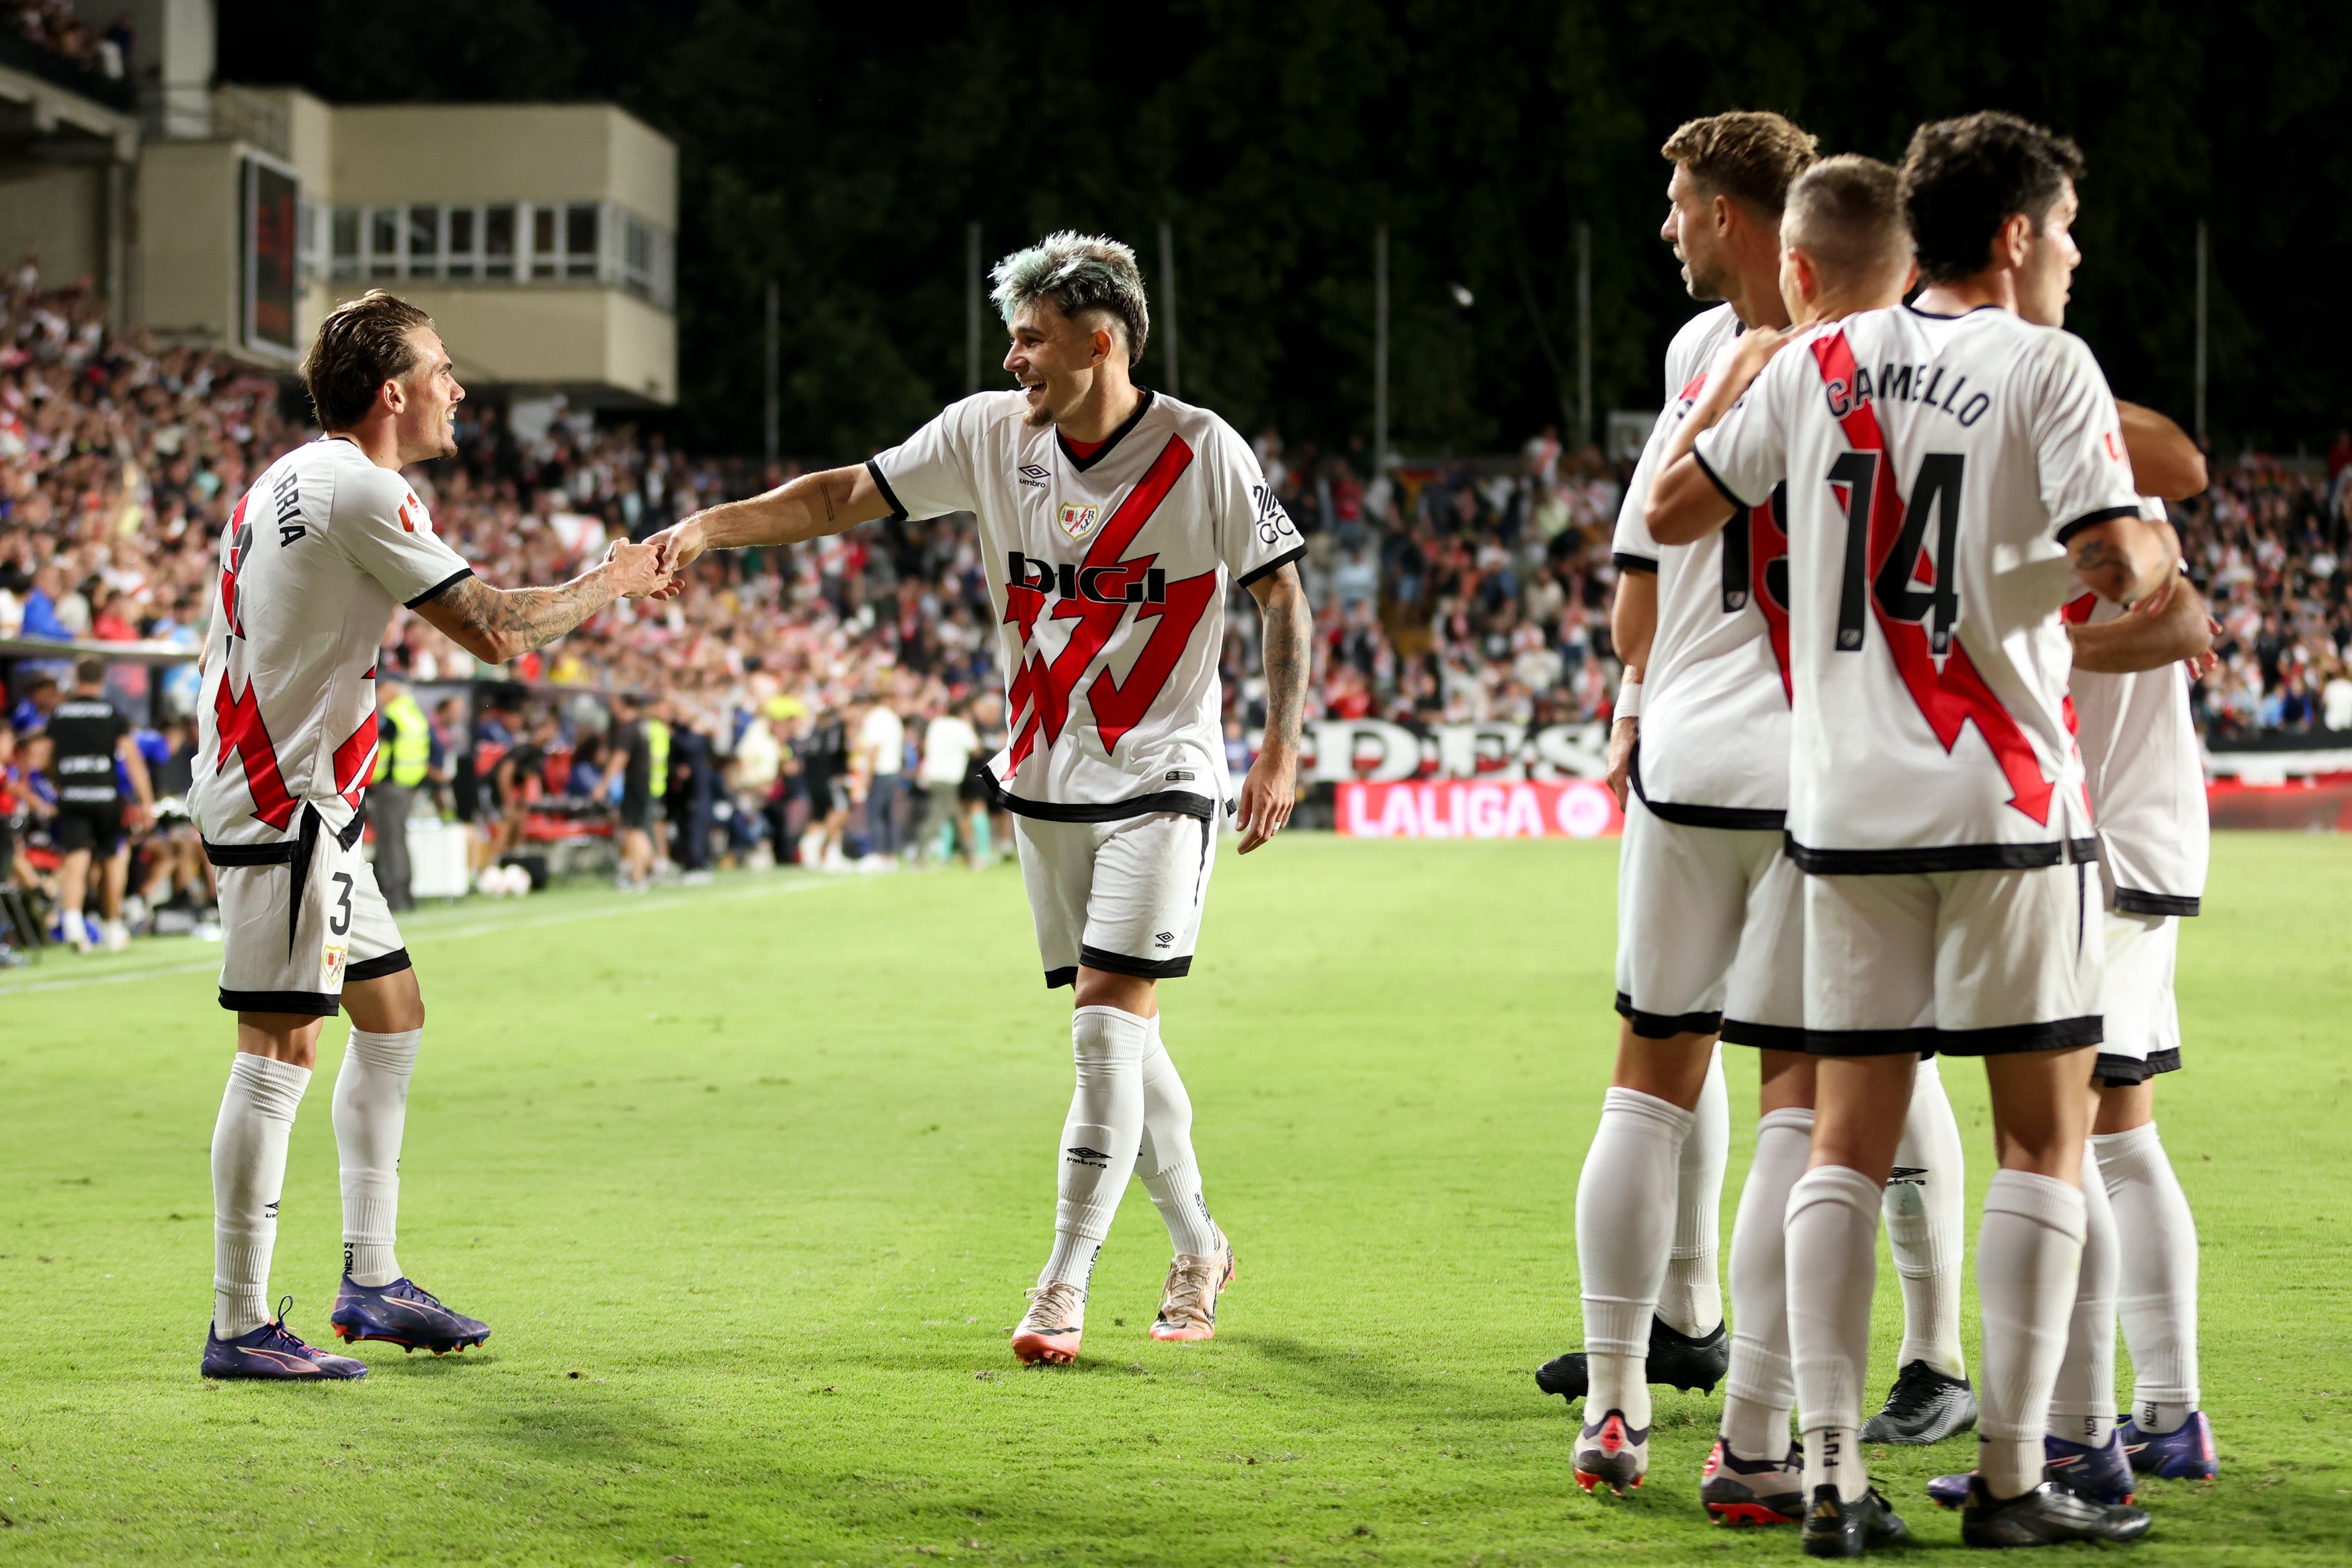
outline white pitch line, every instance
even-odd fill
[[[871,878],[835,879],[781,882],[770,885],[656,902],[621,901],[607,905],[525,920],[488,922],[451,928],[426,928],[409,939],[412,945],[552,927],[588,921],[866,884]],[[218,970],[217,959],[0,988],[0,997],[60,991]]]

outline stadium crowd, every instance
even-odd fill
[[[716,857],[887,866],[923,849],[983,864],[1007,846],[973,779],[1003,733],[985,562],[966,518],[879,524],[801,548],[707,556],[679,601],[618,604],[557,646],[491,672],[410,612],[395,612],[382,667],[415,690],[432,713],[422,789],[473,828],[477,869],[543,840],[612,832],[610,808],[626,789],[647,789],[663,802],[662,874],[699,875]],[[1404,466],[1381,476],[1360,439],[1328,450],[1266,431],[1255,443],[1263,467],[1312,548],[1307,580],[1320,637],[1308,716],[1508,721],[1531,726],[1607,717],[1616,669],[1609,643],[1610,533],[1625,475],[1596,451],[1570,452],[1548,431],[1507,459]],[[254,476],[310,430],[285,382],[205,350],[112,335],[89,282],[47,288],[30,259],[0,287],[0,637],[200,645],[223,522]],[[2338,437],[2323,468],[2257,458],[2217,465],[2211,492],[2180,509],[2185,547],[2225,630],[2198,707],[2210,737],[2352,729],[2352,437]],[[443,534],[493,582],[560,581],[599,555],[613,534],[643,538],[701,505],[765,488],[796,470],[690,456],[628,423],[479,397],[460,406],[459,456],[410,476]],[[18,659],[0,741],[0,883],[46,885],[39,660]],[[157,679],[161,726],[140,736],[163,801],[184,790],[194,744],[194,668],[118,664],[110,685],[140,715]],[[146,911],[205,900],[203,867],[166,816],[142,829],[132,884]],[[1226,658],[1227,740],[1238,773],[1262,700],[1252,613],[1235,613]],[[612,692],[643,699],[614,720]]]

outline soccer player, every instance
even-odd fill
[[[66,939],[81,954],[92,950],[83,909],[91,870],[98,871],[102,943],[109,951],[121,951],[130,941],[121,915],[131,857],[118,768],[129,779],[140,814],[152,812],[154,801],[151,778],[129,722],[104,691],[106,666],[100,659],[84,658],[77,662],[75,689],[49,712],[46,729],[54,743],[51,769],[59,795],[52,833],[62,858],[59,873],[61,917]]]
[[[1229,587],[1247,587],[1264,615],[1265,743],[1239,790],[1239,853],[1260,848],[1289,820],[1310,650],[1311,621],[1296,565],[1306,549],[1243,440],[1217,415],[1134,385],[1129,372],[1148,337],[1148,305],[1131,249],[1114,241],[1063,232],[1001,261],[991,275],[1011,341],[1003,364],[1020,385],[955,402],[905,443],[861,465],[803,476],[765,495],[702,511],[656,538],[681,565],[711,548],[792,543],[841,532],[866,519],[976,513],[986,558],[1003,567],[992,591],[1010,710],[1011,737],[985,777],[991,797],[1011,813],[1048,987],[1073,986],[1076,1089],[1062,1135],[1055,1239],[1012,1346],[1021,1362],[1069,1364],[1080,1352],[1087,1281],[1129,1176],[1139,1169],[1176,1249],[1151,1337],[1181,1342],[1213,1337],[1217,1296],[1234,1273],[1232,1249],[1208,1210],[1190,1140],[1191,1103],[1160,1039],[1156,983],[1188,973],[1214,855],[1217,821],[1234,800],[1221,737],[1218,664]]]
[[[1747,394],[1653,486],[1647,518],[1662,542],[1692,538],[1785,480],[1790,501],[1790,651],[1796,672],[1789,847],[1806,876],[1806,1045],[1817,1058],[1817,1121],[1809,1168],[1790,1193],[1787,1236],[1790,1341],[1804,1436],[1805,1551],[1851,1556],[1906,1533],[1868,1480],[1859,1449],[1859,1395],[1868,1341],[1875,1222],[1918,1050],[1986,1058],[2000,1166],[1990,1183],[1978,1254],[1986,1371],[1978,1465],[1962,1525],[1965,1541],[1988,1547],[2137,1538],[2148,1525],[2139,1510],[2095,1504],[2043,1480],[2043,1437],[2078,1276],[2085,1222],[2081,1172],[2103,963],[2087,885],[2096,852],[2064,704],[2070,646],[2061,616],[2069,564],[2100,597],[2126,603],[2173,580],[2179,558],[2169,529],[2143,522],[2111,392],[2080,340],[2029,319],[2059,320],[2077,249],[2069,234],[2080,158],[2071,143],[2015,117],[1990,112],[1921,127],[1906,153],[1900,191],[1926,288],[1914,304],[1823,319],[1776,359],[1767,340],[1727,369],[1709,396]]]
[[[225,944],[218,999],[236,1016],[236,1051],[210,1150],[215,1207],[215,1306],[201,1368],[206,1377],[305,1380],[362,1377],[366,1363],[314,1350],[268,1311],[268,1280],[291,1125],[310,1080],[322,1021],[347,1006],[353,1024],[334,1092],[333,1119],[341,1167],[345,1269],[330,1322],[345,1341],[376,1339],[441,1353],[483,1343],[488,1325],[450,1311],[403,1276],[394,1251],[399,1155],[408,1085],[425,1016],[412,963],[360,846],[378,735],[374,687],[378,651],[394,603],[404,603],[484,663],[501,663],[557,638],[618,597],[668,591],[672,580],[654,547],[616,545],[603,564],[560,588],[501,591],[486,586],[442,538],[400,469],[455,453],[452,421],[463,391],[425,314],[376,289],[328,313],[302,368],[325,436],[278,458],[237,503],[221,538],[217,594],[205,651],[192,810],[217,878]]]
[[[2102,841],[2102,873],[2108,910],[2105,1040],[2096,1064],[2099,1098],[2091,1143],[2119,1238],[2112,1301],[2119,1312],[2134,1373],[2133,1414],[2118,1434],[2133,1471],[2155,1477],[2211,1479],[2218,1470],[2210,1425],[2200,1407],[2197,1327],[2199,1249],[2193,1217],[2155,1126],[2152,1078],[2180,1066],[2180,1031],[2172,982],[2180,919],[2200,913],[2210,836],[2200,749],[2189,704],[2189,672],[2179,662],[2187,646],[2210,668],[2204,606],[2184,580],[2172,591],[2187,608],[2163,630],[2116,614],[2104,600],[2069,606],[2076,641],[2074,690]],[[2092,1318],[2107,1332],[2083,1348],[2084,1364],[2107,1380],[2089,1392],[2094,1416],[2113,1410],[2112,1319],[2095,1306]],[[2103,639],[2162,639],[2168,629],[2172,640],[2154,650],[2102,647]],[[2159,651],[2174,659],[2151,669],[2144,661]],[[2098,1431],[2086,1427],[2080,1440],[2090,1445]],[[2203,488],[2201,462],[2190,490]]]
[[[2189,706],[2189,685],[2210,662],[2210,625],[2202,599],[2184,579],[2126,609],[2075,585],[2064,610],[2074,657],[2071,688],[2100,841],[2106,957],[2102,996],[2105,1033],[2093,1074],[2094,1133],[2083,1166],[2087,1231],[2066,1346],[2053,1390],[2044,1469],[2049,1479],[2099,1502],[2130,1502],[2137,1472],[2209,1479],[2217,1470],[2209,1425],[2197,1407],[2195,1349],[2196,1239],[2185,1199],[2152,1130],[2152,1076],[2179,1067],[2179,1027],[2171,984],[2178,918],[2198,910],[2209,847],[2201,760]],[[2175,497],[2204,487],[2202,455],[2168,419],[2125,405],[2126,444],[2144,488],[2168,470],[2179,476],[2168,489]],[[2159,1436],[2118,1420],[2113,1339],[2126,1258],[2135,1271],[2126,1325],[2140,1376],[2135,1402]],[[1954,1474],[1929,1482],[1929,1495],[1943,1507],[1964,1506],[1970,1478]],[[2162,498],[2143,496],[2145,516],[2164,517]]]

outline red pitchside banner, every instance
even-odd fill
[[[1555,837],[1586,839],[1620,834],[1624,818],[1609,790],[1598,782],[1578,779],[1566,781],[1465,782],[1339,782],[1334,786],[1335,830],[1339,835],[1367,838],[1486,839]]]

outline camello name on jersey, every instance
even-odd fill
[[[1851,384],[1843,378],[1827,378],[1823,386],[1831,416],[1841,420],[1859,406],[1875,401],[1904,401],[1923,404],[1954,417],[1963,427],[1972,427],[1990,408],[1990,394],[1981,391],[1967,393],[1968,376],[1951,374],[1945,366],[1883,364],[1875,380],[1867,367],[1857,367]]]

